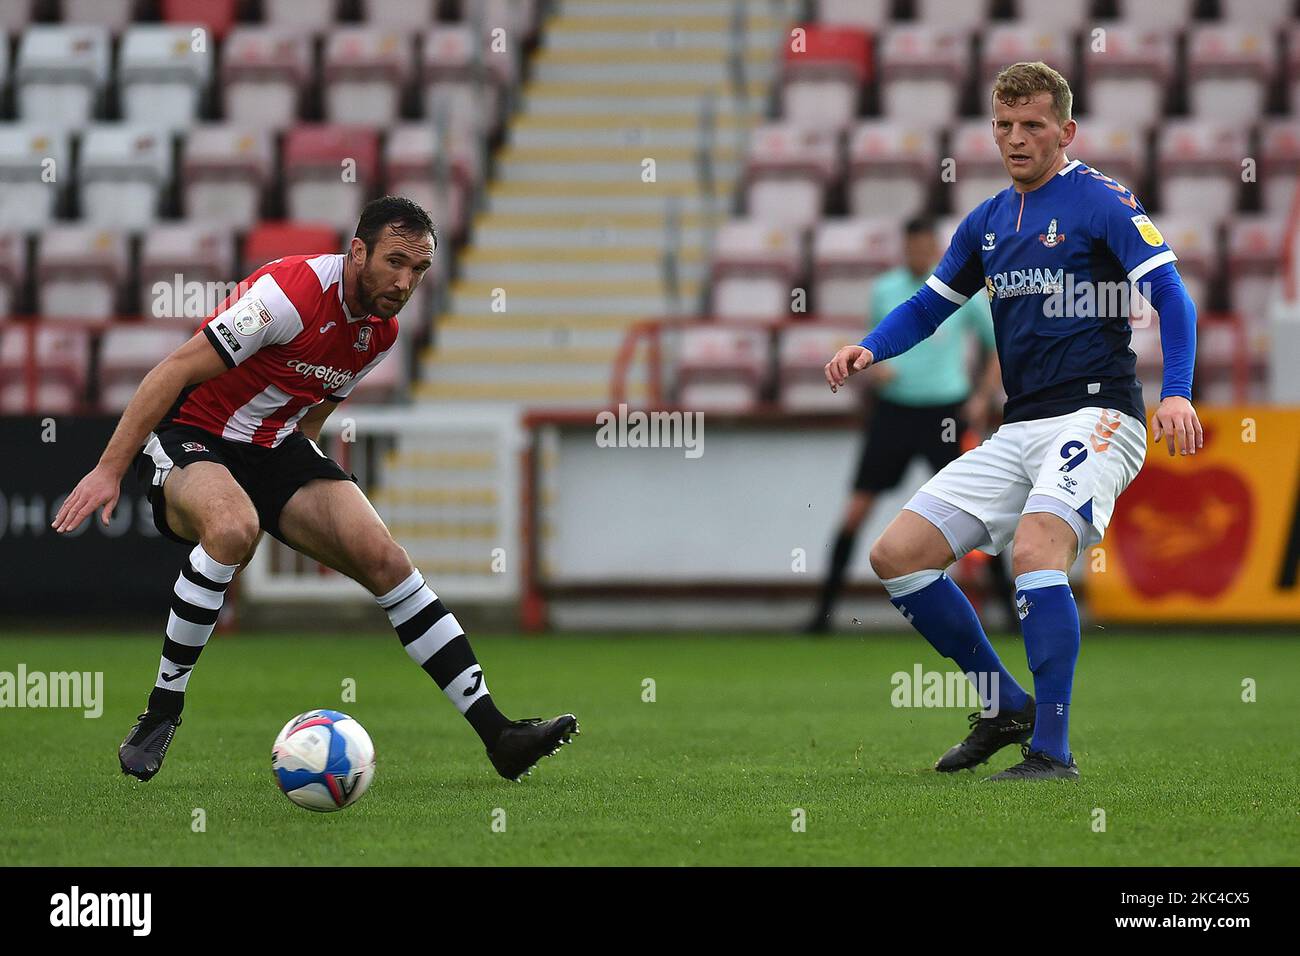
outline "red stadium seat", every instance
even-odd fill
[[[1252,122],[1263,114],[1268,90],[1276,72],[1276,50],[1273,34],[1261,27],[1213,24],[1197,26],[1189,32],[1187,58],[1189,103],[1193,114],[1210,121],[1225,119],[1243,123]]]
[[[1060,29],[1030,20],[1019,24],[998,24],[990,27],[985,33],[981,49],[980,72],[981,80],[990,86],[997,73],[1010,64],[1025,61],[1043,61],[1068,77],[1075,75],[1075,63],[1070,37]]]
[[[863,217],[888,216],[903,219],[914,216],[926,207],[938,165],[938,156],[934,132],[926,128],[870,119],[851,130],[848,148],[849,178],[849,206],[853,215]]]
[[[88,223],[127,229],[146,228],[158,218],[161,202],[172,181],[172,136],[164,129],[134,124],[107,123],[93,125],[83,134],[77,172],[82,216]]]
[[[266,131],[219,124],[194,127],[185,139],[182,164],[183,203],[187,216],[196,221],[245,229],[253,225],[260,216],[262,196],[273,175],[271,137]]]
[[[139,265],[139,292],[142,314],[156,318],[189,318],[197,321],[209,314],[229,293],[242,275],[238,275],[234,254],[234,239],[230,229],[204,221],[162,223],[145,232],[142,238]]]
[[[1247,155],[1246,135],[1238,126],[1226,124],[1213,124],[1191,120],[1168,121],[1158,135],[1157,155],[1162,211],[1195,213],[1211,221],[1220,221],[1235,212],[1241,184],[1241,159]]]
[[[761,389],[768,375],[770,335],[766,330],[700,325],[689,327],[682,331],[677,375],[677,404],[693,410],[738,411],[749,410],[758,403]]]
[[[280,128],[292,125],[297,120],[300,97],[312,74],[312,54],[310,36],[287,27],[263,27],[247,26],[233,29],[223,46],[221,84],[225,115],[230,122],[245,127]]]
[[[287,133],[284,142],[284,176],[286,187],[286,205],[290,217],[298,221],[330,223],[340,229],[353,229],[365,203],[372,195],[379,172],[379,145],[377,132],[371,128],[322,124],[300,125]]]
[[[37,230],[54,219],[60,198],[70,177],[57,175],[59,171],[69,169],[71,152],[68,133],[42,124],[0,124],[0,212],[0,222],[7,228]],[[55,174],[53,182],[48,181],[51,168]]]
[[[782,115],[788,122],[822,128],[846,126],[857,115],[860,93],[870,74],[871,60],[871,39],[865,31],[853,27],[805,25],[799,28],[804,31],[803,43],[797,50],[793,42],[785,44],[782,84]]]
[[[40,314],[48,318],[106,319],[118,314],[118,299],[128,271],[128,247],[126,235],[118,231],[86,225],[57,224],[47,228],[40,236],[36,260],[38,307]]]
[[[414,55],[411,34],[394,28],[340,27],[331,32],[326,39],[323,60],[323,81],[326,117],[333,124],[387,125],[398,119],[403,91],[414,75]]]
[[[235,22],[237,10],[237,0],[162,0],[162,16],[165,21],[200,25],[206,28],[218,39],[224,38]]]
[[[25,279],[27,254],[25,238],[20,232],[0,232],[0,321],[16,312],[23,283]]]
[[[786,412],[844,412],[846,408],[844,396],[832,393],[825,380],[824,367],[830,357],[842,346],[860,341],[865,334],[867,326],[865,319],[857,324],[840,324],[829,322],[817,322],[781,330],[778,345],[778,363],[779,403]],[[849,379],[849,387],[860,390],[866,380],[865,374]]]
[[[956,117],[963,83],[966,79],[970,55],[968,33],[960,30],[908,24],[893,27],[885,34],[880,53],[880,83],[883,114],[892,120],[938,128],[946,125]]]
[[[1266,123],[1260,132],[1261,150],[1261,167],[1259,171],[1263,189],[1263,208],[1277,214],[1288,214],[1292,208],[1297,181],[1300,181],[1300,121],[1288,119]]]
[[[901,223],[893,218],[868,219],[827,219],[817,226],[813,236],[812,266],[816,313],[825,317],[849,317],[865,322],[869,308],[871,283],[875,276],[897,265],[902,257]]]
[[[826,192],[832,182],[839,177],[840,157],[838,138],[833,131],[807,129],[781,124],[768,124],[755,129],[752,135],[747,170],[747,208],[752,218],[805,228],[820,218]]]
[[[716,233],[712,272],[713,314],[720,319],[736,319],[764,321],[778,321],[791,316],[791,287],[804,268],[801,238],[795,229],[757,220],[733,220],[723,224]]]
[[[0,414],[19,414],[30,412],[71,413],[80,410],[86,386],[90,355],[90,334],[87,330],[58,328],[56,323],[35,325],[34,354],[37,380],[36,405],[29,409],[27,372],[32,328],[27,322],[0,323]]]
[[[816,21],[827,26],[852,26],[874,31],[884,26],[889,17],[891,0],[818,0]]]
[[[99,397],[101,410],[108,412],[119,412],[125,408],[145,375],[164,358],[191,338],[194,333],[192,328],[179,326],[173,329],[124,324],[108,329],[101,338],[99,356]]]
[[[55,126],[74,127],[88,123],[102,108],[109,78],[110,62],[109,34],[104,27],[38,24],[25,29],[20,39],[15,71],[17,114],[21,119]]]
[[[1142,127],[1150,126],[1163,119],[1168,88],[1173,77],[1175,51],[1174,34],[1167,28],[1151,28],[1135,29],[1127,23],[1108,22],[1096,25],[1104,31],[1105,48],[1085,53],[1082,61],[1089,113],[1110,122]],[[1160,9],[1160,5],[1147,3],[1148,8]]]
[[[241,278],[267,263],[281,257],[293,255],[304,255],[341,252],[343,248],[338,231],[328,226],[312,223],[266,221],[261,223],[249,233],[244,242],[241,270]]]
[[[125,30],[121,43],[117,76],[123,115],[128,121],[172,128],[186,128],[198,118],[200,104],[212,79],[214,43],[206,42],[196,51],[192,36],[195,24],[176,25],[141,24]]]

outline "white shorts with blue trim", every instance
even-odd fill
[[[904,508],[921,514],[943,531],[958,558],[974,548],[996,555],[1012,541],[1022,513],[1042,512],[1057,514],[1077,531],[1079,552],[1102,540],[1118,497],[1141,470],[1146,450],[1146,424],[1125,412],[1088,406],[1064,416],[1004,424],[985,442],[951,462],[926,483]],[[974,517],[980,523],[953,521],[953,507]]]

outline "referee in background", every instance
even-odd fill
[[[871,512],[879,494],[897,486],[914,457],[923,456],[935,472],[959,456],[967,428],[982,435],[1001,385],[992,321],[986,296],[973,296],[930,336],[908,351],[869,371],[878,394],[873,414],[867,414],[863,447],[853,491],[834,542],[830,568],[814,615],[805,630],[810,634],[826,633],[861,526]],[[916,292],[932,272],[943,251],[931,218],[918,217],[905,224],[904,265],[878,276],[872,286],[869,311],[872,326]],[[982,367],[974,390],[969,365],[972,338],[979,343]],[[998,584],[1008,594],[1000,596],[1001,604],[1009,601],[1010,587],[1003,568],[995,561]]]

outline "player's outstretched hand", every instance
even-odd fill
[[[825,367],[825,375],[832,392],[836,392],[844,383],[850,375],[868,368],[874,360],[872,353],[867,349],[859,345],[849,345],[841,348]]]
[[[77,528],[85,518],[102,507],[102,523],[108,525],[120,495],[120,476],[101,464],[85,476],[62,504],[51,526],[59,533],[69,532]]]
[[[1161,401],[1153,417],[1152,424],[1152,441],[1159,442],[1163,436],[1166,441],[1169,455],[1173,457],[1177,453],[1182,455],[1195,454],[1204,444],[1203,430],[1192,404],[1185,398],[1177,396],[1168,396]]]

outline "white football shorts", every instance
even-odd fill
[[[1079,552],[1102,540],[1116,500],[1141,469],[1147,446],[1145,423],[1124,412],[1087,406],[1069,414],[1049,418],[1004,424],[986,441],[951,462],[931,478],[904,507],[929,519],[944,533],[957,559],[975,548],[996,555],[1012,542],[1021,514],[1043,512],[1056,514],[1075,529]]]

